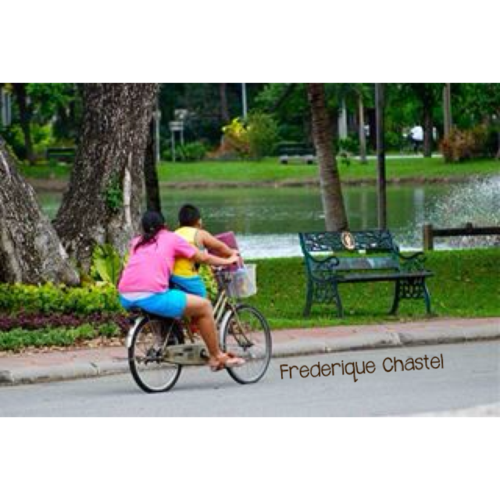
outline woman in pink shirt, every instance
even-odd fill
[[[147,211],[142,218],[143,235],[132,240],[129,259],[120,279],[118,288],[121,303],[126,310],[134,306],[156,315],[177,318],[187,315],[197,324],[201,335],[207,346],[210,356],[209,365],[214,370],[230,367],[239,366],[244,363],[243,359],[222,352],[219,347],[212,306],[209,300],[195,295],[188,294],[180,290],[169,288],[169,281],[176,257],[184,257],[202,263],[218,266],[230,265],[238,261],[238,255],[227,258],[220,258],[197,250],[175,233],[167,230],[163,217],[159,212]]]

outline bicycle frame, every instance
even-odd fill
[[[185,321],[181,323],[181,328],[188,338],[188,341],[176,346],[167,347],[174,324],[178,320],[173,320],[161,346],[161,351],[166,353],[170,360],[182,364],[201,365],[206,363],[208,357],[204,344],[197,342],[195,335],[191,330],[189,323]],[[222,345],[222,338],[226,323],[233,312],[236,319],[239,332],[238,333],[248,345],[252,344],[244,333],[244,329],[240,322],[237,312],[237,305],[233,299],[228,295],[227,286],[229,279],[228,274],[224,271],[215,271],[214,275],[217,282],[218,292],[213,304],[215,324],[219,334],[219,344]],[[129,347],[134,333],[142,320],[140,316],[135,321],[134,327],[131,329],[127,338],[127,347]]]

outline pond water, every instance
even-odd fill
[[[249,257],[265,257],[301,255],[297,233],[304,231],[324,230],[324,221],[319,188],[311,187],[289,188],[189,189],[162,191],[163,211],[170,226],[175,227],[177,209],[184,203],[192,203],[201,209],[205,226],[212,234],[232,230],[236,233],[243,255]],[[388,186],[388,224],[397,241],[403,249],[416,249],[422,246],[422,223],[429,222],[449,226],[452,220],[458,218],[457,225],[470,221],[478,224],[496,221],[474,221],[473,214],[465,212],[457,205],[451,214],[445,214],[452,205],[448,200],[463,200],[462,192],[467,188],[473,197],[477,189],[471,186],[443,184],[429,184],[420,186],[394,185]],[[375,186],[346,186],[343,191],[351,229],[356,230],[377,227],[377,202]],[[61,193],[41,192],[39,196],[44,209],[51,218],[55,215],[61,199]],[[437,248],[449,248],[449,240],[437,241]],[[489,208],[486,215],[487,220],[492,212]],[[475,200],[469,200],[469,209]]]

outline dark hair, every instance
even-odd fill
[[[180,210],[178,216],[180,226],[194,226],[201,218],[201,214],[199,210],[194,206],[189,204],[185,204]]]
[[[147,211],[143,216],[141,222],[143,233],[142,237],[135,246],[133,250],[137,250],[139,247],[156,241],[156,237],[159,231],[165,228],[165,221],[163,216],[161,213],[154,211]]]

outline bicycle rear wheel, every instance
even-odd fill
[[[255,383],[261,379],[266,372],[270,362],[272,351],[272,344],[270,328],[265,318],[256,308],[246,305],[239,305],[224,318],[221,344],[222,350],[231,352],[244,359],[246,363],[240,367],[227,369],[230,376],[237,382],[241,384]]]
[[[173,388],[179,377],[182,370],[181,365],[171,363],[164,361],[164,350],[167,345],[175,345],[183,342],[183,334],[182,329],[176,321],[153,317],[144,317],[133,327],[135,331],[131,332],[131,337],[128,348],[128,360],[132,376],[139,387],[147,393],[165,392]]]

